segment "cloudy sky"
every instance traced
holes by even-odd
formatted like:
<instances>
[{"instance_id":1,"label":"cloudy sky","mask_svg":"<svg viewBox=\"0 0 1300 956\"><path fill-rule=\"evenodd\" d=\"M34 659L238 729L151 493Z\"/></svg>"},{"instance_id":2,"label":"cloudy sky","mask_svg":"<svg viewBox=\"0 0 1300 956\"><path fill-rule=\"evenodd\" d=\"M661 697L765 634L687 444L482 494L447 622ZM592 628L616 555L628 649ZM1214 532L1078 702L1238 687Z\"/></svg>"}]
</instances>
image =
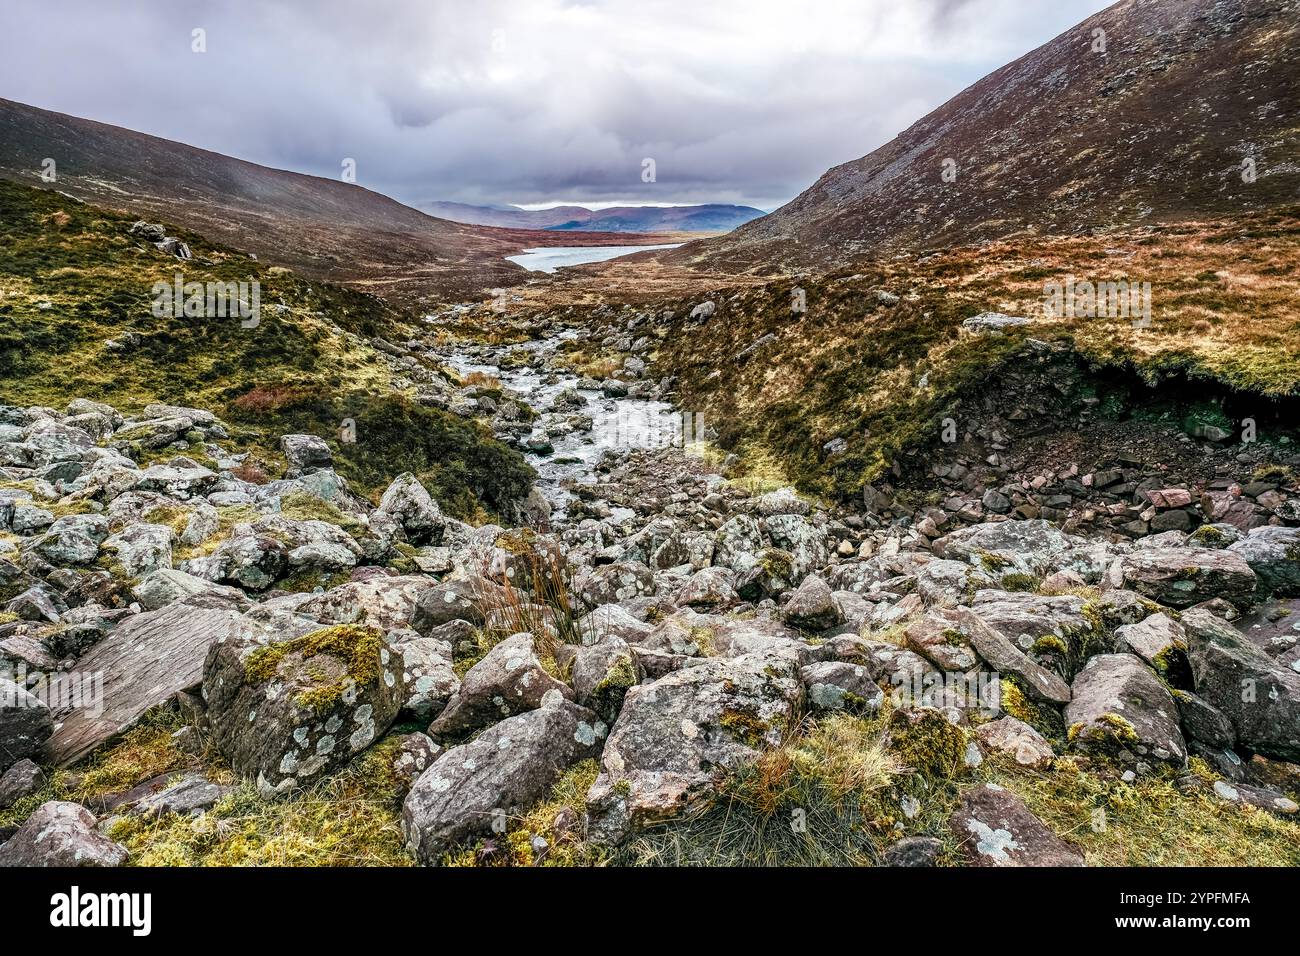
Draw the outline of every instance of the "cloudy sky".
<instances>
[{"instance_id":1,"label":"cloudy sky","mask_svg":"<svg viewBox=\"0 0 1300 956\"><path fill-rule=\"evenodd\" d=\"M795 196L828 167L864 155L972 82L1109 5L1107 0L168 0L4 0L0 96L140 130L268 165L336 177L344 158L355 158L358 182L412 204L433 200L533 204L558 202L738 202L770 209ZM644 159L655 160L655 182L642 182ZM195 30L204 30L206 53L193 52Z\"/></svg>"}]
</instances>

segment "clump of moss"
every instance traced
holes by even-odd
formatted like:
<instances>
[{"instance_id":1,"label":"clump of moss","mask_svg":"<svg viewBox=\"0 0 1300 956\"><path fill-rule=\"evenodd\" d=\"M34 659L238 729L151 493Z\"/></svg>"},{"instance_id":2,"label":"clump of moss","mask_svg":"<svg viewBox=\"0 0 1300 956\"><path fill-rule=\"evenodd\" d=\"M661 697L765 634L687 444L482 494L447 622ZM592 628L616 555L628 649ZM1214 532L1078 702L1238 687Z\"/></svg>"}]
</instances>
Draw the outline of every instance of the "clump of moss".
<instances>
[{"instance_id":1,"label":"clump of moss","mask_svg":"<svg viewBox=\"0 0 1300 956\"><path fill-rule=\"evenodd\" d=\"M1128 720L1120 715L1108 712L1102 714L1095 720L1086 724L1081 722L1073 724L1068 729L1067 738L1070 744L1082 750L1092 750L1106 752L1126 748L1138 742L1136 730Z\"/></svg>"},{"instance_id":2,"label":"clump of moss","mask_svg":"<svg viewBox=\"0 0 1300 956\"><path fill-rule=\"evenodd\" d=\"M304 491L295 491L281 499L280 511L284 517L299 521L316 520L327 522L343 529L354 537L358 537L366 532L366 527L354 517L344 512L334 504Z\"/></svg>"},{"instance_id":3,"label":"clump of moss","mask_svg":"<svg viewBox=\"0 0 1300 956\"><path fill-rule=\"evenodd\" d=\"M1039 579L1030 574L1010 573L1002 576L999 581L1000 586L1006 591L1032 593L1038 590L1039 584Z\"/></svg>"},{"instance_id":4,"label":"clump of moss","mask_svg":"<svg viewBox=\"0 0 1300 956\"><path fill-rule=\"evenodd\" d=\"M1027 694L1015 678L1003 675L1000 686L1000 705L1003 712L1029 725L1039 732L1044 738L1056 745L1064 743L1066 732L1063 718L1059 712L1048 705L1039 703Z\"/></svg>"},{"instance_id":5,"label":"clump of moss","mask_svg":"<svg viewBox=\"0 0 1300 956\"><path fill-rule=\"evenodd\" d=\"M1002 555L982 550L975 552L980 564L984 570L995 573L1003 571L1007 568L1012 566L1013 562Z\"/></svg>"},{"instance_id":6,"label":"clump of moss","mask_svg":"<svg viewBox=\"0 0 1300 956\"><path fill-rule=\"evenodd\" d=\"M1036 654L1053 654L1065 657L1068 653L1066 642L1056 635L1044 635L1035 640L1031 651Z\"/></svg>"},{"instance_id":7,"label":"clump of moss","mask_svg":"<svg viewBox=\"0 0 1300 956\"><path fill-rule=\"evenodd\" d=\"M636 668L630 655L620 655L589 695L587 706L598 714L613 715L620 711L628 689L637 684Z\"/></svg>"},{"instance_id":8,"label":"clump of moss","mask_svg":"<svg viewBox=\"0 0 1300 956\"><path fill-rule=\"evenodd\" d=\"M469 639L458 642L453 648L453 670L457 676L461 678L495 646L494 634L485 630L477 629Z\"/></svg>"},{"instance_id":9,"label":"clump of moss","mask_svg":"<svg viewBox=\"0 0 1300 956\"><path fill-rule=\"evenodd\" d=\"M891 748L905 764L925 777L952 778L964 773L967 738L962 728L955 726L939 710L924 707L913 709L901 709L893 711L889 720L889 739Z\"/></svg>"},{"instance_id":10,"label":"clump of moss","mask_svg":"<svg viewBox=\"0 0 1300 956\"><path fill-rule=\"evenodd\" d=\"M291 655L302 661L309 661L319 656L331 658L343 664L344 673L336 677L327 676L324 671L307 667L307 673L314 678L314 686L300 692L294 700L297 704L318 714L325 713L338 702L349 686L365 686L378 680L382 668L383 632L377 628L353 624L342 624L324 628L298 638L269 645L253 651L244 662L245 674L249 680L260 683L268 681L274 677L283 661Z\"/></svg>"},{"instance_id":11,"label":"clump of moss","mask_svg":"<svg viewBox=\"0 0 1300 956\"><path fill-rule=\"evenodd\" d=\"M709 626L693 626L690 631L690 638L697 648L699 657L711 657L716 655L716 649L714 644L715 638L714 631Z\"/></svg>"},{"instance_id":12,"label":"clump of moss","mask_svg":"<svg viewBox=\"0 0 1300 956\"><path fill-rule=\"evenodd\" d=\"M1272 482L1282 485L1290 486L1295 484L1297 479L1293 470L1286 466L1278 464L1266 464L1258 467L1254 472L1252 477L1255 482Z\"/></svg>"},{"instance_id":13,"label":"clump of moss","mask_svg":"<svg viewBox=\"0 0 1300 956\"><path fill-rule=\"evenodd\" d=\"M1210 525L1203 525L1190 535L1190 540L1202 545L1210 547L1223 547L1227 542L1227 536L1220 530Z\"/></svg>"},{"instance_id":14,"label":"clump of moss","mask_svg":"<svg viewBox=\"0 0 1300 956\"><path fill-rule=\"evenodd\" d=\"M734 736L753 748L761 746L772 729L770 724L748 710L729 708L724 711L719 719L720 725Z\"/></svg>"},{"instance_id":15,"label":"clump of moss","mask_svg":"<svg viewBox=\"0 0 1300 956\"><path fill-rule=\"evenodd\" d=\"M182 506L176 505L165 505L151 508L142 515L142 520L147 523L164 525L168 527L178 536L183 532L188 524L191 514L190 510Z\"/></svg>"}]
</instances>

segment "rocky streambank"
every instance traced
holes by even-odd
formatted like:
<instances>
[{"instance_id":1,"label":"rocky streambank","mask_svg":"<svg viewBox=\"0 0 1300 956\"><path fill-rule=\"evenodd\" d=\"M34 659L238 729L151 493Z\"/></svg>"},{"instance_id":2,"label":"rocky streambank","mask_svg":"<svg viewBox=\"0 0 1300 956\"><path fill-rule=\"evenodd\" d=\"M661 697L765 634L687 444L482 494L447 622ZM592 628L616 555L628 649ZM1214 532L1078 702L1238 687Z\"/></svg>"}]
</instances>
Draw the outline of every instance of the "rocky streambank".
<instances>
[{"instance_id":1,"label":"rocky streambank","mask_svg":"<svg viewBox=\"0 0 1300 956\"><path fill-rule=\"evenodd\" d=\"M249 481L225 425L204 409L152 406L135 416L81 399L64 408L0 407L0 774L0 863L39 865L157 862L150 841L186 834L177 862L202 860L198 831L228 833L233 808L290 806L366 761L382 763L387 821L407 860L426 864L645 861L646 840L687 831L758 775L802 780L850 763L854 771L768 808L815 824L845 828L842 862L995 865L1083 864L1103 850L1039 806L1028 785L1045 774L1095 795L1074 810L1107 813L1104 794L1158 787L1185 812L1207 813L1235 837L1240 822L1293 848L1300 751L1300 533L1286 480L1275 481L1267 515L1224 521L1241 509L1142 536L1082 526L1049 509L1026 513L1031 486L942 511L912 511L884 491L847 510L732 480L656 430L671 414L672 381L649 377L635 349L602 380L575 374L558 360L562 337L509 346L454 345L441 353L466 383L443 397L526 451L541 477L519 527L467 523L448 516L415 475L401 475L372 502L334 471L330 445L316 435L283 436L284 479ZM167 773L124 777L88 796L85 771L162 713L181 759ZM1171 489L1147 487L1121 474L1077 482L1160 514L1192 506Z\"/></svg>"}]
</instances>

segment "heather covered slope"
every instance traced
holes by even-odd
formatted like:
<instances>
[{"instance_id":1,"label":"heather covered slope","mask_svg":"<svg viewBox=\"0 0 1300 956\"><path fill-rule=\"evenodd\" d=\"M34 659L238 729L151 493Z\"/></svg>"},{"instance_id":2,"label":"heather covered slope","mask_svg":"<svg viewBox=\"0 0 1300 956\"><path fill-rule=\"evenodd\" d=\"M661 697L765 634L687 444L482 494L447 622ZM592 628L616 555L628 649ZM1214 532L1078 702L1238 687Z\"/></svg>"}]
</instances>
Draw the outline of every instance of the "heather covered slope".
<instances>
[{"instance_id":1,"label":"heather covered slope","mask_svg":"<svg viewBox=\"0 0 1300 956\"><path fill-rule=\"evenodd\" d=\"M444 410L456 394L455 383L439 365L392 343L407 334L404 314L371 295L304 278L188 233L167 230L187 242L195 258L182 262L131 232L132 220L50 191L0 181L0 403L65 407L74 397L109 402L129 413L153 403L204 407L222 416L253 449L248 469L273 477L285 467L276 442L285 431L335 435L344 419L352 419L368 440L338 447L341 471L363 492L382 487L403 470L419 472L456 512L507 511L527 493L531 472L518 454L500 444L474 422ZM238 318L159 317L152 314L154 282L172 282L179 271L187 282L259 282L262 317L256 327L244 327Z\"/></svg>"},{"instance_id":2,"label":"heather covered slope","mask_svg":"<svg viewBox=\"0 0 1300 956\"><path fill-rule=\"evenodd\" d=\"M834 167L790 204L727 235L659 254L665 263L734 271L829 268L864 256L976 243L1016 235L1066 235L1217 215L1234 216L1294 201L1300 187L1300 4L1295 0L1123 0L1038 49L987 76L868 156ZM1243 162L1254 162L1255 181L1243 182ZM956 165L953 182L942 177L948 159ZM1105 52L1094 51L1099 29L1105 32Z\"/></svg>"},{"instance_id":3,"label":"heather covered slope","mask_svg":"<svg viewBox=\"0 0 1300 956\"><path fill-rule=\"evenodd\" d=\"M1154 403L1171 382L1194 383L1181 394L1192 402L1233 395L1242 415L1294 428L1294 402L1300 394L1300 329L1295 304L1300 282L1300 224L1295 207L1225 223L1183 223L1103 237L1012 240L925 256L901 256L818 277L721 286L676 302L657 352L658 371L677 376L682 404L716 423L724 447L760 462L775 462L806 491L843 499L859 496L865 484L889 478L895 466L924 477L946 416L955 415L962 431L986 427L994 414L969 408L972 396L986 396L1007 415L1026 397L995 394L989 384L1006 364L1022 363L1027 339L1065 343L1085 364L1147 383L1154 390L1137 403ZM1100 282L1140 276L1151 283L1151 325L1142 328L1123 317L1054 319L1044 313L1044 282L1086 275ZM1027 320L1006 335L972 335L962 330L965 320L984 312L1003 312ZM716 311L702 323L689 314L703 300L715 302ZM805 311L793 312L794 289L802 289ZM825 450L832 441L844 443L838 454Z\"/></svg>"}]
</instances>

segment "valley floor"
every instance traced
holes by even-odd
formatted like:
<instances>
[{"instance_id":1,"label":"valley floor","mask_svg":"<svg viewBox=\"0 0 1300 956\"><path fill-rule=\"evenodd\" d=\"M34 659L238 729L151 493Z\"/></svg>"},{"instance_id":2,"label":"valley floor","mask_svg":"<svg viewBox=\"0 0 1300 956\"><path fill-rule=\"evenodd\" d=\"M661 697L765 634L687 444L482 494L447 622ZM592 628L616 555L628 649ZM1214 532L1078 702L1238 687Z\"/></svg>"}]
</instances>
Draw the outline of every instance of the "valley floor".
<instances>
[{"instance_id":1,"label":"valley floor","mask_svg":"<svg viewBox=\"0 0 1300 956\"><path fill-rule=\"evenodd\" d=\"M610 315L608 344L557 321L522 325L480 314L509 344L478 344L447 333L466 313L434 318L426 342L397 343L398 352L429 355L461 378L445 402L520 447L540 477L522 529L456 521L409 475L372 501L351 493L320 439L284 439L284 478L261 484L236 476L242 454L217 420L197 409L154 407L130 418L97 403L3 409L0 570L6 604L0 652L22 675L4 719L0 863L27 864L77 858L140 865L622 865L1295 865L1300 861L1294 733L1300 706L1293 596L1300 593L1300 536L1293 462L1279 445L1248 449L1260 487L1228 486L1195 504L1120 462L1115 479L1034 454L1048 480L998 499L946 471L950 502L940 509L882 495L861 507L819 502L716 452L707 433L689 447L671 432L673 383L646 377L655 316L632 309ZM104 663L103 707L121 731L89 730L66 712L39 717L51 675L91 672ZM1134 499L1152 513L1141 528L1081 526L1081 511ZM165 684L142 695L131 676L167 637ZM1220 473L1214 443L1191 443L1184 464L1212 484ZM1241 678L1268 688L1257 701L1241 701ZM33 838L54 822L62 836L55 847ZM1060 486L1077 487L1069 502L1044 503Z\"/></svg>"}]
</instances>

